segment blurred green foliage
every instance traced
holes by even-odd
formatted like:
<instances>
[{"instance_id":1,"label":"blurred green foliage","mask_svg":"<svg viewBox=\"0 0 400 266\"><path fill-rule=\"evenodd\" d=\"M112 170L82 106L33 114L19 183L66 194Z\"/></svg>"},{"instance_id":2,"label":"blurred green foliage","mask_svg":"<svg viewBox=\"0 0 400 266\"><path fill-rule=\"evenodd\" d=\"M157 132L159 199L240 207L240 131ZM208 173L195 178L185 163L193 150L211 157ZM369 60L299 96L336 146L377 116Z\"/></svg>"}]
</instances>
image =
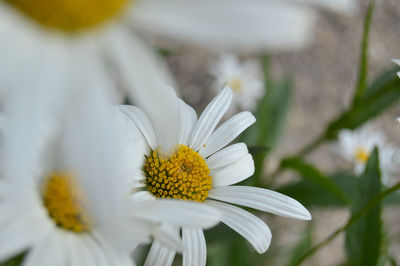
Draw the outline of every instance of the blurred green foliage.
<instances>
[{"instance_id":1,"label":"blurred green foliage","mask_svg":"<svg viewBox=\"0 0 400 266\"><path fill-rule=\"evenodd\" d=\"M379 255L381 241L380 236L381 238L381 203L379 202L362 217L360 218L346 230L346 251L349 264L356 266L373 266L377 264ZM367 164L365 172L357 179L357 185L354 193L354 197L351 206L351 211L352 215L358 212L372 199L380 193L381 185L378 152L376 148L375 148Z\"/></svg>"},{"instance_id":2,"label":"blurred green foliage","mask_svg":"<svg viewBox=\"0 0 400 266\"><path fill-rule=\"evenodd\" d=\"M274 81L269 72L269 61L267 56L264 60L264 69L266 94L260 102L256 113L257 123L246 132L241 140L246 142L249 146L255 160L256 172L248 184L264 187L273 186L276 178L284 171L291 171L296 173L301 179L273 189L296 199L309 208L318 207L339 207L348 208L352 215L348 222L323 241L316 245L312 245L311 226L307 227L304 235L290 253L286 266L299 265L317 251L338 236L341 232L346 231L346 240L344 244L348 260L346 265L364 266L381 265L386 262L396 266L395 260L386 253L381 245L382 225L380 216L382 208L387 205L400 203L399 193L392 193L400 187L399 184L383 192L380 181L379 158L377 148L370 157L365 171L359 178L351 173L340 171L333 174L326 174L306 160L306 156L327 141L335 140L339 131L343 129L355 129L383 112L400 101L400 80L395 73L400 70L399 66L383 72L369 83L368 61L369 34L371 27L375 2L371 1L364 22L364 29L360 52L358 76L351 105L329 123L317 138L294 154L281 159L278 169L266 176L265 161L277 145L280 138L283 134L288 113L290 109L294 86L289 76L280 81ZM269 265L267 261L261 259L261 255L257 255L260 259L256 261L253 256L247 256L240 253L249 252L247 248L243 248L243 240L237 240L230 238L229 245L225 246L225 253L235 258L240 264L220 264L224 265Z\"/></svg>"}]
</instances>

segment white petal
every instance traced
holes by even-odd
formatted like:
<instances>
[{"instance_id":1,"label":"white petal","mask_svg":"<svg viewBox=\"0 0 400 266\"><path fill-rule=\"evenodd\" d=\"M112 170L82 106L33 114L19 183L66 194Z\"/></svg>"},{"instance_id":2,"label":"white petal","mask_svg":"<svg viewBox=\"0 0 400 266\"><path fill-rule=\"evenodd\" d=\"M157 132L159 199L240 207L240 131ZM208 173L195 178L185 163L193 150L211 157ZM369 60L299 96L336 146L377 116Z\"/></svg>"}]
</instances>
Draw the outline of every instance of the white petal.
<instances>
[{"instance_id":1,"label":"white petal","mask_svg":"<svg viewBox=\"0 0 400 266\"><path fill-rule=\"evenodd\" d=\"M220 215L215 209L204 204L184 201L172 200L155 200L151 201L145 201L138 204L132 205L131 215L138 218L156 222L163 222L178 226L184 226L205 228L214 226L219 220Z\"/></svg>"},{"instance_id":2,"label":"white petal","mask_svg":"<svg viewBox=\"0 0 400 266\"><path fill-rule=\"evenodd\" d=\"M2 225L2 229L0 233L0 261L3 261L21 253L30 247L34 242L34 237L31 229L28 225L24 220L25 217L19 217L14 222L7 225L6 226Z\"/></svg>"},{"instance_id":3,"label":"white petal","mask_svg":"<svg viewBox=\"0 0 400 266\"><path fill-rule=\"evenodd\" d=\"M183 257L183 266L205 266L206 264L207 253L206 244L203 231L202 229L188 228L182 228L182 235L184 248Z\"/></svg>"},{"instance_id":4,"label":"white petal","mask_svg":"<svg viewBox=\"0 0 400 266\"><path fill-rule=\"evenodd\" d=\"M91 256L96 260L97 266L108 266L108 264L105 252L103 252L99 246L99 243L91 237L85 237L83 240L87 248L90 252Z\"/></svg>"},{"instance_id":5,"label":"white petal","mask_svg":"<svg viewBox=\"0 0 400 266\"><path fill-rule=\"evenodd\" d=\"M132 19L132 24L155 32L205 46L212 49L234 49L232 48L259 50L261 49L284 50L302 47L312 39L312 27L314 20L314 13L309 9L300 5L280 1L258 0L204 0L200 1L194 0L171 0L167 2L159 0L139 1L133 10Z\"/></svg>"},{"instance_id":6,"label":"white petal","mask_svg":"<svg viewBox=\"0 0 400 266\"><path fill-rule=\"evenodd\" d=\"M92 252L90 247L85 240L85 236L81 235L82 236L75 236L75 235L71 237L74 239L73 244L69 248L74 250L73 252L78 255L77 256L76 266L80 265L91 266L96 266L98 265L95 260L98 259L95 257L96 253Z\"/></svg>"},{"instance_id":7,"label":"white petal","mask_svg":"<svg viewBox=\"0 0 400 266\"><path fill-rule=\"evenodd\" d=\"M249 153L228 166L216 169L212 169L210 172L212 177L212 183L213 187L218 187L231 185L239 182L244 180L253 175L255 170L253 158Z\"/></svg>"},{"instance_id":8,"label":"white petal","mask_svg":"<svg viewBox=\"0 0 400 266\"><path fill-rule=\"evenodd\" d=\"M157 139L155 133L152 123L146 114L139 108L133 106L125 105L120 105L116 107L118 109L130 118L131 120L137 127L141 132L151 148L154 150L158 147Z\"/></svg>"},{"instance_id":9,"label":"white petal","mask_svg":"<svg viewBox=\"0 0 400 266\"><path fill-rule=\"evenodd\" d=\"M178 144L182 144L187 145L189 144L189 139L192 133L194 127L197 121L197 115L194 109L181 100L179 102L179 125L178 140Z\"/></svg>"},{"instance_id":10,"label":"white petal","mask_svg":"<svg viewBox=\"0 0 400 266\"><path fill-rule=\"evenodd\" d=\"M296 1L301 2L308 3L317 5L321 7L329 9L333 11L343 13L349 15L353 13L356 10L357 6L357 1L353 0L338 0L334 1L326 0L293 0L295 3Z\"/></svg>"},{"instance_id":11,"label":"white petal","mask_svg":"<svg viewBox=\"0 0 400 266\"><path fill-rule=\"evenodd\" d=\"M96 91L97 87L92 88L87 88L86 93L94 94L91 100L90 108L87 108L87 104L76 99L76 106L69 110L61 144L61 150L63 169L73 169L84 192L91 211L91 216L96 225L96 229L109 241L115 245L124 245L125 239L131 237L126 234L125 230L127 226L127 205L126 196L130 188L126 188L126 177L121 174L120 169L120 162L118 159L118 145L116 132L111 126L114 118L107 102L102 96L101 91ZM104 191L108 191L105 196Z\"/></svg>"},{"instance_id":12,"label":"white petal","mask_svg":"<svg viewBox=\"0 0 400 266\"><path fill-rule=\"evenodd\" d=\"M179 233L179 229L173 227L169 225L163 224L160 226L156 226L156 227L153 233L154 235L154 239L160 243L164 246L175 251L182 252L183 249L182 244Z\"/></svg>"},{"instance_id":13,"label":"white petal","mask_svg":"<svg viewBox=\"0 0 400 266\"><path fill-rule=\"evenodd\" d=\"M392 162L396 164L399 164L400 162L400 149L397 149L393 154L392 158L391 159Z\"/></svg>"},{"instance_id":14,"label":"white petal","mask_svg":"<svg viewBox=\"0 0 400 266\"><path fill-rule=\"evenodd\" d=\"M153 123L158 142L167 153L176 146L179 116L178 115L178 99L173 89L166 86L172 86L166 67L153 51L129 30L121 26L112 30L106 40L110 54L121 74L124 81L128 86L128 92L131 99L136 105L145 111Z\"/></svg>"},{"instance_id":15,"label":"white petal","mask_svg":"<svg viewBox=\"0 0 400 266\"><path fill-rule=\"evenodd\" d=\"M207 157L212 154L224 147L232 141L256 121L255 117L249 112L242 112L234 116L224 123L214 132L213 132L211 136L206 143L206 147L202 146L199 151L199 154L203 156L203 157Z\"/></svg>"},{"instance_id":16,"label":"white petal","mask_svg":"<svg viewBox=\"0 0 400 266\"><path fill-rule=\"evenodd\" d=\"M161 245L159 242L155 241L152 245L144 265L147 266L170 266L172 263L175 255L175 251L172 250Z\"/></svg>"},{"instance_id":17,"label":"white petal","mask_svg":"<svg viewBox=\"0 0 400 266\"><path fill-rule=\"evenodd\" d=\"M208 158L206 160L207 164L210 169L214 169L223 167L236 162L237 161L248 153L247 145L243 143L238 143L229 146L217 152Z\"/></svg>"},{"instance_id":18,"label":"white petal","mask_svg":"<svg viewBox=\"0 0 400 266\"><path fill-rule=\"evenodd\" d=\"M246 239L255 249L259 254L266 252L270 244L272 236L271 232L267 225L260 219L254 215L246 211L232 205L220 202L214 201L207 201L207 203L217 208L221 211L222 216L221 221L234 230Z\"/></svg>"},{"instance_id":19,"label":"white petal","mask_svg":"<svg viewBox=\"0 0 400 266\"><path fill-rule=\"evenodd\" d=\"M248 207L286 217L307 220L311 220L311 215L304 206L297 201L289 197L277 192L271 190L253 187L243 186L229 186L225 187L219 187L211 189L208 196L211 198L231 203Z\"/></svg>"},{"instance_id":20,"label":"white petal","mask_svg":"<svg viewBox=\"0 0 400 266\"><path fill-rule=\"evenodd\" d=\"M131 200L136 201L143 201L152 200L156 198L149 192L147 191L137 191L139 192L135 192L130 196Z\"/></svg>"},{"instance_id":21,"label":"white petal","mask_svg":"<svg viewBox=\"0 0 400 266\"><path fill-rule=\"evenodd\" d=\"M38 266L36 265L51 266L58 265L63 266L67 266L67 259L65 255L65 248L63 244L62 234L54 230L54 232L44 239L38 244L33 247L29 252L25 259L24 258L23 266Z\"/></svg>"},{"instance_id":22,"label":"white petal","mask_svg":"<svg viewBox=\"0 0 400 266\"><path fill-rule=\"evenodd\" d=\"M229 87L225 87L208 105L203 112L200 117L192 133L191 138L190 147L197 151L201 146L205 144L215 128L218 123L228 108L231 102L232 98L232 91Z\"/></svg>"}]
</instances>

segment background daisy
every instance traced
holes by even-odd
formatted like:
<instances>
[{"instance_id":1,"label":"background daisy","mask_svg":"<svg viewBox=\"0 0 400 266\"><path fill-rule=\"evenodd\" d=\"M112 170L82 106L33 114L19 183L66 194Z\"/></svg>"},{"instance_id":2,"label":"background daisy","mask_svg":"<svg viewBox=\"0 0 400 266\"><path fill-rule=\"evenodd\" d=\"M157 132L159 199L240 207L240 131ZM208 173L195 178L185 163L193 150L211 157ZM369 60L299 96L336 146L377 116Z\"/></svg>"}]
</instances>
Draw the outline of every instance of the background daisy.
<instances>
[{"instance_id":1,"label":"background daisy","mask_svg":"<svg viewBox=\"0 0 400 266\"><path fill-rule=\"evenodd\" d=\"M396 149L396 147L390 144L383 133L374 128L371 124L368 124L356 130L343 130L339 132L337 145L335 149L340 154L348 161L354 165L354 174L360 175L365 170L366 164L374 147L378 147L380 154L380 166L382 173L382 183L388 186L392 185L396 181L399 170L397 166L392 163L391 158L391 154L393 154Z\"/></svg>"},{"instance_id":2,"label":"background daisy","mask_svg":"<svg viewBox=\"0 0 400 266\"><path fill-rule=\"evenodd\" d=\"M255 59L248 59L242 62L241 63L239 58L233 54L223 54L210 65L210 72L215 78L214 90L216 95L226 83L232 90L234 94L232 107L236 108L238 107L242 110L255 110L259 99L265 94L261 63Z\"/></svg>"}]
</instances>

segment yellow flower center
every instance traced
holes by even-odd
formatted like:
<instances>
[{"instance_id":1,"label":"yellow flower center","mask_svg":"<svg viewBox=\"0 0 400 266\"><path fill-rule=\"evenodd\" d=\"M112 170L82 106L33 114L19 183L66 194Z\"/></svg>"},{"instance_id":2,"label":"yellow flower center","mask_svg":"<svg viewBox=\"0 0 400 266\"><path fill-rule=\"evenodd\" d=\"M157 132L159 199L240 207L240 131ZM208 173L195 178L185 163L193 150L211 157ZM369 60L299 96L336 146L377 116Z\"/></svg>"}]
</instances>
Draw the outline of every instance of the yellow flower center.
<instances>
[{"instance_id":1,"label":"yellow flower center","mask_svg":"<svg viewBox=\"0 0 400 266\"><path fill-rule=\"evenodd\" d=\"M238 92L242 91L242 90L244 86L242 79L238 77L233 77L229 80L228 85L233 91Z\"/></svg>"},{"instance_id":2,"label":"yellow flower center","mask_svg":"<svg viewBox=\"0 0 400 266\"><path fill-rule=\"evenodd\" d=\"M86 201L83 192L78 185L76 181L73 177L73 175L63 172L56 172L49 175L44 185L43 196L44 204L50 216L58 226L64 229L78 233L87 232L91 226L91 222L87 214L86 205Z\"/></svg>"},{"instance_id":3,"label":"yellow flower center","mask_svg":"<svg viewBox=\"0 0 400 266\"><path fill-rule=\"evenodd\" d=\"M366 149L362 147L358 147L356 151L355 156L356 160L362 163L366 163L368 161L370 154L367 149Z\"/></svg>"},{"instance_id":4,"label":"yellow flower center","mask_svg":"<svg viewBox=\"0 0 400 266\"><path fill-rule=\"evenodd\" d=\"M129 0L2 0L15 7L23 13L43 25L47 27L73 32L98 25L120 14L128 4Z\"/></svg>"},{"instance_id":5,"label":"yellow flower center","mask_svg":"<svg viewBox=\"0 0 400 266\"><path fill-rule=\"evenodd\" d=\"M156 151L152 151L150 156L146 156L144 171L146 175L146 182L148 191L158 198L168 198L188 200L199 202L203 202L208 197L208 192L212 187L212 182L209 169L204 158L192 149L184 145L178 145L177 149L171 156L167 157L160 155L160 153Z\"/></svg>"}]
</instances>

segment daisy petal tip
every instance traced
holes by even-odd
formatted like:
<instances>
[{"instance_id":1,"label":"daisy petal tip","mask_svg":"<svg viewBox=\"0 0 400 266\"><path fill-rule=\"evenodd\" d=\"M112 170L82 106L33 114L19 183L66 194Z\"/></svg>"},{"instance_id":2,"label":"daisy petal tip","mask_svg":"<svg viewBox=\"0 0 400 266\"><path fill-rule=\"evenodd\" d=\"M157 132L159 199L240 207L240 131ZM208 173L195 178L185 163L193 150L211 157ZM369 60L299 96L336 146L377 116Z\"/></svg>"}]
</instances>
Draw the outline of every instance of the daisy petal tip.
<instances>
[{"instance_id":1,"label":"daisy petal tip","mask_svg":"<svg viewBox=\"0 0 400 266\"><path fill-rule=\"evenodd\" d=\"M393 62L397 64L400 65L400 59L392 59L392 63Z\"/></svg>"},{"instance_id":2,"label":"daisy petal tip","mask_svg":"<svg viewBox=\"0 0 400 266\"><path fill-rule=\"evenodd\" d=\"M256 118L252 113L248 111L244 111L249 118L249 121L250 125L254 124L256 122Z\"/></svg>"},{"instance_id":3,"label":"daisy petal tip","mask_svg":"<svg viewBox=\"0 0 400 266\"><path fill-rule=\"evenodd\" d=\"M258 254L262 254L266 253L269 248L269 247L271 243L271 238L265 241L266 242L261 243L260 247L259 247L255 249Z\"/></svg>"},{"instance_id":4,"label":"daisy petal tip","mask_svg":"<svg viewBox=\"0 0 400 266\"><path fill-rule=\"evenodd\" d=\"M301 213L299 217L301 220L310 221L312 220L312 216L310 212L303 206L303 210L301 210Z\"/></svg>"},{"instance_id":5,"label":"daisy petal tip","mask_svg":"<svg viewBox=\"0 0 400 266\"><path fill-rule=\"evenodd\" d=\"M221 93L225 93L228 94L229 97L232 97L233 96L233 92L231 88L228 84L225 84Z\"/></svg>"}]
</instances>

